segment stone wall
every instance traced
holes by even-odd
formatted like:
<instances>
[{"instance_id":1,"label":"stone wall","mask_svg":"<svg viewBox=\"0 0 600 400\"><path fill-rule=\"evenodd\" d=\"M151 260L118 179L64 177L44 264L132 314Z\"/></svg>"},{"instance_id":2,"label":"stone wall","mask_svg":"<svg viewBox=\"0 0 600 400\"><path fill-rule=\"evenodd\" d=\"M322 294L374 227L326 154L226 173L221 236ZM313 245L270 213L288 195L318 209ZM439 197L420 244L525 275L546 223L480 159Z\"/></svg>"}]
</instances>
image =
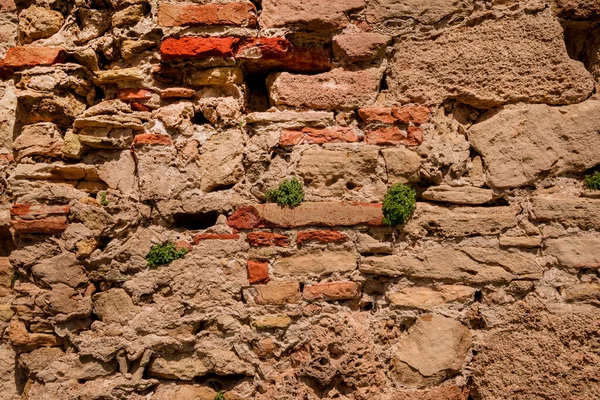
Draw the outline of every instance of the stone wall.
<instances>
[{"instance_id":1,"label":"stone wall","mask_svg":"<svg viewBox=\"0 0 600 400\"><path fill-rule=\"evenodd\" d=\"M600 73L600 7L595 0L256 0L200 0L196 2L143 0L0 0L0 229L0 400L59 400L66 399L213 400L221 390L225 399L290 400L399 400L600 399L600 195L584 189L583 177L600 166L600 101L595 92ZM383 226L381 202L387 189L399 181L417 189L416 213L403 227ZM292 209L265 202L265 192L293 176L305 185L305 202ZM189 250L183 259L149 269L146 257L152 245L170 242Z\"/></svg>"}]
</instances>

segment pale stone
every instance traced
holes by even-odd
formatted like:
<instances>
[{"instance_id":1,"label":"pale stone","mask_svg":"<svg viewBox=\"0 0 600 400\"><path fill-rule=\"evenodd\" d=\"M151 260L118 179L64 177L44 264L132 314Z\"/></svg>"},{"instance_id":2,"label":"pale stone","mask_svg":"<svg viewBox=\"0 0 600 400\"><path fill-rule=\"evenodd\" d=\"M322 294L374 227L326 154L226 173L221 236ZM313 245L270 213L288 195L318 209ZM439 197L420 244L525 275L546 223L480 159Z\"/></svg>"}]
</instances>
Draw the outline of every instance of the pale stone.
<instances>
[{"instance_id":1,"label":"pale stone","mask_svg":"<svg viewBox=\"0 0 600 400\"><path fill-rule=\"evenodd\" d=\"M402 147L381 150L385 163L387 174L389 184L394 184L398 182L406 183L419 181L419 170L421 166L421 157L415 152Z\"/></svg>"},{"instance_id":2,"label":"pale stone","mask_svg":"<svg viewBox=\"0 0 600 400\"><path fill-rule=\"evenodd\" d=\"M29 125L23 127L20 134L13 143L13 148L17 153L17 161L26 157L38 156L53 157L59 157L61 153L61 148L63 143L62 136L56 125L48 122Z\"/></svg>"},{"instance_id":3,"label":"pale stone","mask_svg":"<svg viewBox=\"0 0 600 400\"><path fill-rule=\"evenodd\" d=\"M351 62L369 61L381 54L385 48L391 41L391 37L375 33L362 32L364 33L345 34L334 36L333 41L333 49L336 56L345 58Z\"/></svg>"},{"instance_id":4,"label":"pale stone","mask_svg":"<svg viewBox=\"0 0 600 400\"><path fill-rule=\"evenodd\" d=\"M135 81L142 80L143 76L139 68L131 67L133 68L126 68L100 71L96 71L95 84L101 85L121 82L130 81Z\"/></svg>"},{"instance_id":5,"label":"pale stone","mask_svg":"<svg viewBox=\"0 0 600 400\"><path fill-rule=\"evenodd\" d=\"M23 10L19 16L19 32L24 43L30 43L36 40L47 38L59 31L64 21L64 17L60 12L45 8L33 5L28 8Z\"/></svg>"},{"instance_id":6,"label":"pale stone","mask_svg":"<svg viewBox=\"0 0 600 400\"><path fill-rule=\"evenodd\" d=\"M287 328L291 323L291 318L285 315L270 315L266 316L253 317L252 321L252 325L259 329L272 329L276 328L283 329Z\"/></svg>"},{"instance_id":7,"label":"pale stone","mask_svg":"<svg viewBox=\"0 0 600 400\"><path fill-rule=\"evenodd\" d=\"M214 400L217 393L213 389L206 387L192 385L168 383L158 385L152 397L153 400L170 400L174 399L181 400Z\"/></svg>"},{"instance_id":8,"label":"pale stone","mask_svg":"<svg viewBox=\"0 0 600 400\"><path fill-rule=\"evenodd\" d=\"M214 85L233 84L239 84L243 83L243 74L240 68L209 68L211 69L200 70L192 74L189 78L187 84L194 86Z\"/></svg>"},{"instance_id":9,"label":"pale stone","mask_svg":"<svg viewBox=\"0 0 600 400\"><path fill-rule=\"evenodd\" d=\"M582 172L600 163L600 155L595 150L600 144L600 138L597 133L600 129L600 101L589 100L579 104L557 108L544 105L530 105L504 110L484 121L474 125L468 131L469 141L482 156L487 168L487 184L493 187L508 188L530 185L547 174L562 174L570 172Z\"/></svg>"},{"instance_id":10,"label":"pale stone","mask_svg":"<svg viewBox=\"0 0 600 400\"><path fill-rule=\"evenodd\" d=\"M445 202L457 204L472 205L484 204L493 200L494 196L493 190L467 186L457 187L445 186L434 186L429 188L422 193L422 198L428 200L438 202Z\"/></svg>"},{"instance_id":11,"label":"pale stone","mask_svg":"<svg viewBox=\"0 0 600 400\"><path fill-rule=\"evenodd\" d=\"M63 144L61 148L62 153L65 157L77 160L81 159L83 151L82 145L79 139L79 135L74 134L72 130L68 130L64 137Z\"/></svg>"},{"instance_id":12,"label":"pale stone","mask_svg":"<svg viewBox=\"0 0 600 400\"><path fill-rule=\"evenodd\" d=\"M287 106L303 108L346 110L373 104L378 93L382 72L377 69L371 69L359 71L347 71L338 68L326 73L314 75L304 75L285 73L276 73L269 76L268 81L272 104L279 106Z\"/></svg>"},{"instance_id":13,"label":"pale stone","mask_svg":"<svg viewBox=\"0 0 600 400\"><path fill-rule=\"evenodd\" d=\"M203 360L199 359L192 354L179 353L181 354L167 355L156 357L149 366L148 373L151 376L164 379L174 379L187 381L191 381L197 376L201 376L206 375L209 371Z\"/></svg>"},{"instance_id":14,"label":"pale stone","mask_svg":"<svg viewBox=\"0 0 600 400\"><path fill-rule=\"evenodd\" d=\"M418 0L373 0L368 2L366 13L368 23L376 23L391 19L413 19L421 24L431 25L451 16L466 16L472 11L472 4L466 0L451 1L445 0L429 0L425 2Z\"/></svg>"},{"instance_id":15,"label":"pale stone","mask_svg":"<svg viewBox=\"0 0 600 400\"><path fill-rule=\"evenodd\" d=\"M140 311L139 307L134 305L131 299L125 290L118 288L114 288L94 295L94 312L103 322L107 323L116 322L125 323L134 315Z\"/></svg>"},{"instance_id":16,"label":"pale stone","mask_svg":"<svg viewBox=\"0 0 600 400\"><path fill-rule=\"evenodd\" d=\"M262 12L260 17L261 25L268 28L288 26L300 26L310 30L332 29L342 27L349 23L346 13L363 8L365 5L365 0L333 0L326 2L318 0L310 0L299 3L292 0L265 0L262 6Z\"/></svg>"},{"instance_id":17,"label":"pale stone","mask_svg":"<svg viewBox=\"0 0 600 400\"><path fill-rule=\"evenodd\" d=\"M465 302L473 299L476 289L468 286L456 285L443 285L433 289L426 287L409 287L393 292L387 294L386 296L391 304L395 306L428 310L446 303L454 302L458 301Z\"/></svg>"},{"instance_id":18,"label":"pale stone","mask_svg":"<svg viewBox=\"0 0 600 400\"><path fill-rule=\"evenodd\" d=\"M354 253L343 251L323 251L323 252L303 254L298 254L287 257L280 258L273 263L272 272L275 276L291 276L295 277L328 274L336 272L347 272L355 270L357 265L357 257Z\"/></svg>"},{"instance_id":19,"label":"pale stone","mask_svg":"<svg viewBox=\"0 0 600 400\"><path fill-rule=\"evenodd\" d=\"M542 267L538 264L533 256L527 253L510 253L493 249L471 247L458 249L440 247L426 251L419 255L420 258L394 255L386 256L363 257L360 263L359 269L362 273L397 277L406 276L418 279L430 279L469 283L507 283L515 279L540 279L542 272Z\"/></svg>"},{"instance_id":20,"label":"pale stone","mask_svg":"<svg viewBox=\"0 0 600 400\"><path fill-rule=\"evenodd\" d=\"M557 105L581 102L589 97L594 87L593 79L583 64L571 59L566 51L561 26L549 11L531 14L525 13L515 18L485 19L478 23L444 31L434 40L409 39L400 41L396 46L394 58L386 79L389 87L388 95L390 100L406 103L440 104L444 101L452 99L479 108L486 108L522 101Z\"/></svg>"},{"instance_id":21,"label":"pale stone","mask_svg":"<svg viewBox=\"0 0 600 400\"><path fill-rule=\"evenodd\" d=\"M83 267L79 265L75 256L71 253L63 253L63 254L50 258L46 259L32 267L32 274L38 279L48 285L52 285L58 283L62 283L74 288L80 285L88 283L87 276Z\"/></svg>"},{"instance_id":22,"label":"pale stone","mask_svg":"<svg viewBox=\"0 0 600 400\"><path fill-rule=\"evenodd\" d=\"M568 267L579 268L596 268L600 267L600 237L595 235L593 236L569 237L564 237L553 239L545 239L544 254L552 255L557 258L560 265Z\"/></svg>"},{"instance_id":23,"label":"pale stone","mask_svg":"<svg viewBox=\"0 0 600 400\"><path fill-rule=\"evenodd\" d=\"M424 377L429 377L439 374L444 374L436 381L440 382L444 379L446 374L451 374L460 370L471 343L471 334L468 328L454 319L436 315L425 315L420 317L415 324L409 329L408 334L401 339L398 344L398 349L393 358L394 363L398 369L398 378L402 383L403 379L401 369L398 364L403 363L415 369Z\"/></svg>"},{"instance_id":24,"label":"pale stone","mask_svg":"<svg viewBox=\"0 0 600 400\"><path fill-rule=\"evenodd\" d=\"M207 192L218 190L218 188L231 186L240 181L243 175L244 171L242 163L244 146L243 139L240 129L230 129L214 135L200 148L201 153L198 159L201 177L201 189Z\"/></svg>"},{"instance_id":25,"label":"pale stone","mask_svg":"<svg viewBox=\"0 0 600 400\"><path fill-rule=\"evenodd\" d=\"M532 207L531 212L533 220L545 222L550 221L555 221L567 226L577 226L583 229L597 229L600 225L600 200L588 198L581 198L565 196L566 197L532 197L531 201Z\"/></svg>"},{"instance_id":26,"label":"pale stone","mask_svg":"<svg viewBox=\"0 0 600 400\"><path fill-rule=\"evenodd\" d=\"M600 300L600 284L596 283L582 283L576 285L570 286L561 291L566 301L581 301L596 300Z\"/></svg>"}]
</instances>

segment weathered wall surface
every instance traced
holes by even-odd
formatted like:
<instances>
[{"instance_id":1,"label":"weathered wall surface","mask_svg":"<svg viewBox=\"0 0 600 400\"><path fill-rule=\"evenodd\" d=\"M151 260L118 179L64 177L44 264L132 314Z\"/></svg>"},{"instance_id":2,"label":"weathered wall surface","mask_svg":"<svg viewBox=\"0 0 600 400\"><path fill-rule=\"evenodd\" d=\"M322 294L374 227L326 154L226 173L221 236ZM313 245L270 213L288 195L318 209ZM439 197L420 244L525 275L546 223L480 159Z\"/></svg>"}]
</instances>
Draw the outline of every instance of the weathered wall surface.
<instances>
[{"instance_id":1,"label":"weathered wall surface","mask_svg":"<svg viewBox=\"0 0 600 400\"><path fill-rule=\"evenodd\" d=\"M221 389L226 399L463 400L600 398L600 196L583 189L582 176L600 165L600 100L595 93L600 73L600 5L594 0L288 0L167 2L151 0L0 0L0 199L0 400L95 399L212 400ZM387 188L400 181L418 189L417 211L408 224L395 228L382 226L381 203ZM294 210L264 203L266 191L288 177L297 177L305 186L305 202ZM152 245L169 241L190 250L185 257L162 267L148 268L145 258Z\"/></svg>"}]
</instances>

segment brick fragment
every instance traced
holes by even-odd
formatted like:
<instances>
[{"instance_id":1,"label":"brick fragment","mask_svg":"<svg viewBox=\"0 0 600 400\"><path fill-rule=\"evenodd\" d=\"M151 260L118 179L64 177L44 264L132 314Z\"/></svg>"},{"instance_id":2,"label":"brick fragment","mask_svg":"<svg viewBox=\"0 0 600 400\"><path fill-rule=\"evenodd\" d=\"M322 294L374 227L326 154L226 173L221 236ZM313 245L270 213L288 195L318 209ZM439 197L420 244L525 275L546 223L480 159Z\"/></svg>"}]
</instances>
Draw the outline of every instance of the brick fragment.
<instances>
[{"instance_id":1,"label":"brick fragment","mask_svg":"<svg viewBox=\"0 0 600 400\"><path fill-rule=\"evenodd\" d=\"M152 91L145 89L140 89L129 88L125 89L117 89L117 98L123 100L127 101L132 100L149 100L152 96Z\"/></svg>"},{"instance_id":2,"label":"brick fragment","mask_svg":"<svg viewBox=\"0 0 600 400\"><path fill-rule=\"evenodd\" d=\"M281 146L289 146L299 144L312 144L335 143L351 143L360 141L361 137L357 135L353 128L343 127L338 127L319 129L304 127L301 131L285 130L281 134L279 142Z\"/></svg>"},{"instance_id":3,"label":"brick fragment","mask_svg":"<svg viewBox=\"0 0 600 400\"><path fill-rule=\"evenodd\" d=\"M380 203L355 203L333 202L313 202L309 203L303 203L296 207L292 208L281 207L272 203L241 207L228 218L228 225L237 229L248 229L264 227L275 227L290 228L306 226L351 226L358 225L381 226L383 218Z\"/></svg>"},{"instance_id":4,"label":"brick fragment","mask_svg":"<svg viewBox=\"0 0 600 400\"><path fill-rule=\"evenodd\" d=\"M149 112L153 109L144 104L136 102L132 102L131 104L130 102L131 109L134 111Z\"/></svg>"},{"instance_id":5,"label":"brick fragment","mask_svg":"<svg viewBox=\"0 0 600 400\"><path fill-rule=\"evenodd\" d=\"M303 243L307 241L318 241L322 243L327 243L344 242L349 239L345 234L339 231L333 230L308 230L298 232L297 237L297 243Z\"/></svg>"},{"instance_id":6,"label":"brick fragment","mask_svg":"<svg viewBox=\"0 0 600 400\"><path fill-rule=\"evenodd\" d=\"M23 220L15 219L11 220L11 226L17 234L33 233L48 234L60 233L67 229L68 225L66 217L51 217L53 218L48 218L32 220Z\"/></svg>"},{"instance_id":7,"label":"brick fragment","mask_svg":"<svg viewBox=\"0 0 600 400\"><path fill-rule=\"evenodd\" d=\"M333 300L348 300L355 299L360 297L360 284L355 282L347 281L337 282L317 283L305 287L303 291L303 298L308 301Z\"/></svg>"},{"instance_id":8,"label":"brick fragment","mask_svg":"<svg viewBox=\"0 0 600 400\"><path fill-rule=\"evenodd\" d=\"M158 25L168 27L194 25L217 26L231 25L247 27L255 27L257 22L256 12L256 8L252 2L234 2L233 3L217 4L176 4L164 3L159 5L158 14Z\"/></svg>"},{"instance_id":9,"label":"brick fragment","mask_svg":"<svg viewBox=\"0 0 600 400\"><path fill-rule=\"evenodd\" d=\"M288 237L283 235L269 232L251 232L247 234L250 245L258 247L259 246L288 246Z\"/></svg>"},{"instance_id":10,"label":"brick fragment","mask_svg":"<svg viewBox=\"0 0 600 400\"><path fill-rule=\"evenodd\" d=\"M412 123L418 125L423 124L428 122L430 117L431 111L427 106L418 106L408 105L410 106L394 107L363 107L358 110L359 117L366 123L404 124Z\"/></svg>"},{"instance_id":11,"label":"brick fragment","mask_svg":"<svg viewBox=\"0 0 600 400\"><path fill-rule=\"evenodd\" d=\"M260 261L248 260L247 265L248 277L250 284L264 283L268 282L269 278L268 262L264 261Z\"/></svg>"},{"instance_id":12,"label":"brick fragment","mask_svg":"<svg viewBox=\"0 0 600 400\"><path fill-rule=\"evenodd\" d=\"M65 53L62 48L54 47L43 47L21 46L9 48L4 60L4 66L8 68L13 68L17 69L22 68L29 68L38 65L51 65L57 63L63 62L65 58Z\"/></svg>"},{"instance_id":13,"label":"brick fragment","mask_svg":"<svg viewBox=\"0 0 600 400\"><path fill-rule=\"evenodd\" d=\"M193 248L191 244L184 240L181 240L174 243L175 249L179 251L183 249L187 250L187 252L189 252L193 250Z\"/></svg>"},{"instance_id":14,"label":"brick fragment","mask_svg":"<svg viewBox=\"0 0 600 400\"><path fill-rule=\"evenodd\" d=\"M13 154L0 154L0 165L7 165L14 162L15 161L14 158Z\"/></svg>"},{"instance_id":15,"label":"brick fragment","mask_svg":"<svg viewBox=\"0 0 600 400\"><path fill-rule=\"evenodd\" d=\"M365 140L368 144L383 145L400 145L415 146L421 144L423 140L423 133L421 128L412 126L408 127L406 131L401 129L397 126L390 126L388 127L381 127L366 132Z\"/></svg>"},{"instance_id":16,"label":"brick fragment","mask_svg":"<svg viewBox=\"0 0 600 400\"><path fill-rule=\"evenodd\" d=\"M168 146L172 144L171 137L169 136L157 134L140 134L135 136L133 142L133 146L154 145L164 145Z\"/></svg>"},{"instance_id":17,"label":"brick fragment","mask_svg":"<svg viewBox=\"0 0 600 400\"><path fill-rule=\"evenodd\" d=\"M223 234L208 233L204 234L199 234L194 237L194 241L196 245L197 244L201 241L206 240L237 240L241 237L240 236L239 234Z\"/></svg>"},{"instance_id":18,"label":"brick fragment","mask_svg":"<svg viewBox=\"0 0 600 400\"><path fill-rule=\"evenodd\" d=\"M162 42L160 49L162 59L165 61L181 58L195 58L218 57L231 57L234 55L233 48L239 39L230 37L228 38L212 38L190 37L182 38L168 38Z\"/></svg>"}]
</instances>

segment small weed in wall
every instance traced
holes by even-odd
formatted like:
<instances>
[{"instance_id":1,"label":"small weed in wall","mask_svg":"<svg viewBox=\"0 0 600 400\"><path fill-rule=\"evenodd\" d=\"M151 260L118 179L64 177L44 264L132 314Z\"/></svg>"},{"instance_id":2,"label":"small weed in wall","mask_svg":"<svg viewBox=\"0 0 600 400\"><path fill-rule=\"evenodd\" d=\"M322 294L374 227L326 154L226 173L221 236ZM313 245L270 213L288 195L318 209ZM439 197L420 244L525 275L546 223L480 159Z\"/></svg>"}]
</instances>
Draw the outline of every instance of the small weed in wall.
<instances>
[{"instance_id":1,"label":"small weed in wall","mask_svg":"<svg viewBox=\"0 0 600 400\"><path fill-rule=\"evenodd\" d=\"M397 226L406 222L414 212L416 207L416 193L414 189L402 183L397 183L388 189L383 201L383 209L382 209L384 218L383 221L386 225Z\"/></svg>"},{"instance_id":2,"label":"small weed in wall","mask_svg":"<svg viewBox=\"0 0 600 400\"><path fill-rule=\"evenodd\" d=\"M587 175L585 178L585 182L587 189L592 190L600 190L600 172L598 171L597 171L592 174Z\"/></svg>"},{"instance_id":3,"label":"small weed in wall","mask_svg":"<svg viewBox=\"0 0 600 400\"><path fill-rule=\"evenodd\" d=\"M300 204L304 199L304 193L302 185L295 177L290 180L285 180L281 182L278 188L269 190L266 193L266 201L279 204L281 206L285 206L294 207Z\"/></svg>"},{"instance_id":4,"label":"small weed in wall","mask_svg":"<svg viewBox=\"0 0 600 400\"><path fill-rule=\"evenodd\" d=\"M176 250L174 243L167 243L165 244L159 244L152 246L146 258L149 267L155 267L155 266L168 264L173 261L184 257L188 250L184 248L180 250Z\"/></svg>"},{"instance_id":5,"label":"small weed in wall","mask_svg":"<svg viewBox=\"0 0 600 400\"><path fill-rule=\"evenodd\" d=\"M215 399L216 400L225 400L225 398L222 391L220 391L216 394Z\"/></svg>"},{"instance_id":6,"label":"small weed in wall","mask_svg":"<svg viewBox=\"0 0 600 400\"><path fill-rule=\"evenodd\" d=\"M102 207L108 206L109 203L106 197L106 192L104 191L100 193L100 200L99 202Z\"/></svg>"}]
</instances>

